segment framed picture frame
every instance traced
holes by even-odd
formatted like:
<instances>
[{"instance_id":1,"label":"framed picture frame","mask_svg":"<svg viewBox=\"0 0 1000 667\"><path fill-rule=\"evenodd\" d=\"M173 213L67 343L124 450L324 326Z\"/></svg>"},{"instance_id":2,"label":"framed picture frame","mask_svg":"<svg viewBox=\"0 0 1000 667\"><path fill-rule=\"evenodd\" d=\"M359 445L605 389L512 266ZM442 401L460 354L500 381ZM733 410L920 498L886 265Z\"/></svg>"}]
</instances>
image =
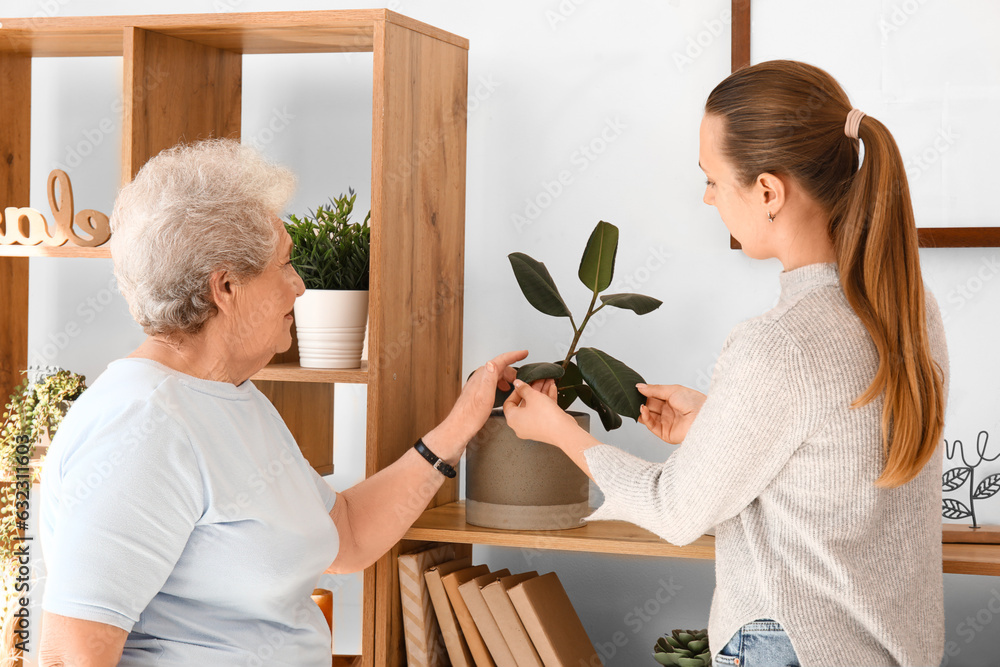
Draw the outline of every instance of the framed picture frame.
<instances>
[{"instance_id":1,"label":"framed picture frame","mask_svg":"<svg viewBox=\"0 0 1000 667\"><path fill-rule=\"evenodd\" d=\"M976 226L956 227L918 227L919 247L1000 247L1000 227ZM751 63L751 0L732 0L731 5L731 70L735 71ZM736 249L741 247L738 241L731 236L730 241L731 248Z\"/></svg>"}]
</instances>

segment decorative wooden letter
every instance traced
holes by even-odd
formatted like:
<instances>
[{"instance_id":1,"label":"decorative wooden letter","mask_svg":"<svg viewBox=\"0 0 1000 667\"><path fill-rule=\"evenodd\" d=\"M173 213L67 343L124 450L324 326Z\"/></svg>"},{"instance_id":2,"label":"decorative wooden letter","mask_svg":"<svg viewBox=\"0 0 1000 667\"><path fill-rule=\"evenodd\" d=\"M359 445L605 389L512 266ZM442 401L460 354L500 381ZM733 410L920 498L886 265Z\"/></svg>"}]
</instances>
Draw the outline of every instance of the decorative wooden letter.
<instances>
[{"instance_id":1,"label":"decorative wooden letter","mask_svg":"<svg viewBox=\"0 0 1000 667\"><path fill-rule=\"evenodd\" d=\"M47 185L48 197L53 216L57 223L58 233L71 241L73 245L84 247L94 247L105 243L110 237L109 216L92 209L82 210L74 215L73 193L69 176L63 170L55 169L49 175ZM82 238L73 231L73 223L89 235L89 239ZM55 185L58 180L59 187L59 202L55 197ZM53 244L61 245L65 240Z\"/></svg>"},{"instance_id":2,"label":"decorative wooden letter","mask_svg":"<svg viewBox=\"0 0 1000 667\"><path fill-rule=\"evenodd\" d=\"M17 244L31 246L42 244L49 246L61 246L69 241L71 245L83 247L94 247L105 243L110 237L110 228L108 216L93 209L82 210L74 216L73 193L69 177L64 171L57 169L51 172L47 181L47 194L56 227L54 233L50 231L44 216L37 210L26 207L7 207L4 212L4 219L0 221L0 244L5 245ZM75 232L73 223L90 237L84 239ZM57 201L55 190L58 181L59 196Z\"/></svg>"},{"instance_id":3,"label":"decorative wooden letter","mask_svg":"<svg viewBox=\"0 0 1000 667\"><path fill-rule=\"evenodd\" d=\"M18 243L23 245L34 246L50 238L47 232L46 222L44 216L36 210L28 207L7 207L4 212L5 226L3 241L6 244Z\"/></svg>"}]
</instances>

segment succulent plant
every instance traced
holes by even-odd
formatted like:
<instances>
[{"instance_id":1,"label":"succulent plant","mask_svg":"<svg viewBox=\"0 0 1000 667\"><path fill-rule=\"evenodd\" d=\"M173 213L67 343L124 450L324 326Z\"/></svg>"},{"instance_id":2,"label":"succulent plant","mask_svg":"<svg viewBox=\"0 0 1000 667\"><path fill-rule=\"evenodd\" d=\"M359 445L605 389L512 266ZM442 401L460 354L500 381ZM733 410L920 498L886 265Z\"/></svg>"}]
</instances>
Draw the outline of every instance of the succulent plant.
<instances>
[{"instance_id":1,"label":"succulent plant","mask_svg":"<svg viewBox=\"0 0 1000 667\"><path fill-rule=\"evenodd\" d=\"M612 284L620 230L614 225L601 220L591 234L583 254L578 274L581 281L591 294L591 303L579 327L544 264L522 253L512 253L508 257L519 286L529 303L539 311L550 316L567 318L573 330L573 337L566 357L557 363L541 362L527 364L517 369L517 378L527 383L542 379L556 379L559 406L566 410L578 399L598 414L606 431L621 427L623 415L638 420L645 399L634 386L644 381L640 375L622 362L602 351L591 347L578 348L583 331L594 314L608 306L644 315L658 309L662 301L645 295L631 293L603 294ZM498 390L495 407L499 407L510 393Z\"/></svg>"},{"instance_id":2,"label":"succulent plant","mask_svg":"<svg viewBox=\"0 0 1000 667\"><path fill-rule=\"evenodd\" d=\"M671 635L666 635L658 639L654 647L653 657L662 665L685 667L711 667L712 663L707 630L696 631L674 629Z\"/></svg>"}]
</instances>

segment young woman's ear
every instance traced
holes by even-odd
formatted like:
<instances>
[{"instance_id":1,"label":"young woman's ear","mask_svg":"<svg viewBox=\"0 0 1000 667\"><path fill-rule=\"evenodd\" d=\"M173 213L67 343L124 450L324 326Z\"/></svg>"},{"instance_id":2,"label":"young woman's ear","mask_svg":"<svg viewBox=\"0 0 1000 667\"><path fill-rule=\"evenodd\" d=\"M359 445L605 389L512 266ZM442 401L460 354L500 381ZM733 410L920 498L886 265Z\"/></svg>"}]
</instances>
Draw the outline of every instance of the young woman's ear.
<instances>
[{"instance_id":1,"label":"young woman's ear","mask_svg":"<svg viewBox=\"0 0 1000 667\"><path fill-rule=\"evenodd\" d=\"M756 185L760 194L761 203L772 218L777 216L778 212L784 203L786 194L783 179L772 173L766 172L757 177Z\"/></svg>"}]
</instances>

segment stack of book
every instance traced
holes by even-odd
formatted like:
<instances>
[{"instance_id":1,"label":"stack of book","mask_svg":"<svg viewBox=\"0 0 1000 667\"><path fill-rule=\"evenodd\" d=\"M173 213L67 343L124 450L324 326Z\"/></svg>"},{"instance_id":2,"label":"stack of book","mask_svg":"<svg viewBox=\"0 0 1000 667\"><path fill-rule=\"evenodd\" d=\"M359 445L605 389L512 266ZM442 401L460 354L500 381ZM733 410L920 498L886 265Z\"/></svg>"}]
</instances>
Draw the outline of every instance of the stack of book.
<instances>
[{"instance_id":1,"label":"stack of book","mask_svg":"<svg viewBox=\"0 0 1000 667\"><path fill-rule=\"evenodd\" d=\"M456 559L454 545L442 545L399 556L398 563L408 667L600 667L602 663L555 572L541 575L534 572L511 574L507 569L492 571L485 565L473 565L470 557Z\"/></svg>"}]
</instances>

